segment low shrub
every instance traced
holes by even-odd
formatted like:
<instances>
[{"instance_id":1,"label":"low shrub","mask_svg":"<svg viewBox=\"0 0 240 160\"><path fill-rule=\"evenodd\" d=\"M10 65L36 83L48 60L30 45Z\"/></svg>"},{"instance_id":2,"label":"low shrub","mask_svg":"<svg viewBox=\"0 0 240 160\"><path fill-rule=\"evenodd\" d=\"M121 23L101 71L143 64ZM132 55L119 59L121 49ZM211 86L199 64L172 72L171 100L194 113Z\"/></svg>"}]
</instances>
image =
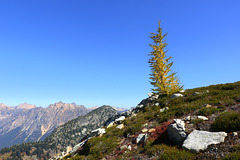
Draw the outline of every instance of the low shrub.
<instances>
[{"instance_id":1,"label":"low shrub","mask_svg":"<svg viewBox=\"0 0 240 160\"><path fill-rule=\"evenodd\" d=\"M209 116L219 111L219 109L218 108L210 107L203 107L205 108L201 108L198 112L198 115Z\"/></svg>"},{"instance_id":2,"label":"low shrub","mask_svg":"<svg viewBox=\"0 0 240 160\"><path fill-rule=\"evenodd\" d=\"M231 153L224 158L224 160L239 160L240 158L240 152L233 152Z\"/></svg>"},{"instance_id":3,"label":"low shrub","mask_svg":"<svg viewBox=\"0 0 240 160\"><path fill-rule=\"evenodd\" d=\"M90 157L94 159L100 159L104 157L105 155L110 153L114 150L117 145L118 141L116 137L110 137L106 138L105 136L102 137L96 137L88 141L88 142L82 151L81 151L79 156L82 158L81 155L84 156L84 155L88 157L84 157L87 158L89 158Z\"/></svg>"},{"instance_id":4,"label":"low shrub","mask_svg":"<svg viewBox=\"0 0 240 160\"><path fill-rule=\"evenodd\" d=\"M237 113L233 111L229 111L231 112L225 112L219 115L211 126L212 130L215 131L220 131L231 132L240 130L240 113Z\"/></svg>"},{"instance_id":5,"label":"low shrub","mask_svg":"<svg viewBox=\"0 0 240 160\"><path fill-rule=\"evenodd\" d=\"M202 122L203 122L203 119L195 118L196 119L191 119L190 123L197 125Z\"/></svg>"},{"instance_id":6,"label":"low shrub","mask_svg":"<svg viewBox=\"0 0 240 160\"><path fill-rule=\"evenodd\" d=\"M169 146L163 144L159 145L158 144L154 145L154 144L150 142L149 144L148 144L144 147L145 151L146 154L150 157L156 158L162 160L191 160L195 158L195 154L192 153L188 151Z\"/></svg>"}]
</instances>

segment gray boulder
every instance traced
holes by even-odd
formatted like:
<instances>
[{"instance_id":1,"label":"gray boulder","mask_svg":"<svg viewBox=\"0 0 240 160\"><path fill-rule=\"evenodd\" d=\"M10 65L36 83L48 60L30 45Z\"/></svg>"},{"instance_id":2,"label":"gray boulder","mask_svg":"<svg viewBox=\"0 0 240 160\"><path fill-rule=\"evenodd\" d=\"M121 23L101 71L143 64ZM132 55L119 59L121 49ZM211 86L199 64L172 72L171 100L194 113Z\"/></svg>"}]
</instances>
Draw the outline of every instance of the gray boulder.
<instances>
[{"instance_id":1,"label":"gray boulder","mask_svg":"<svg viewBox=\"0 0 240 160\"><path fill-rule=\"evenodd\" d=\"M179 93L176 93L172 95L171 98L183 97L183 95Z\"/></svg>"},{"instance_id":2,"label":"gray boulder","mask_svg":"<svg viewBox=\"0 0 240 160\"><path fill-rule=\"evenodd\" d=\"M186 139L187 135L185 131L185 125L184 121L183 121L180 119L176 119L173 121L177 122L168 126L170 127L167 128L168 137L170 141L174 144L181 146L184 140Z\"/></svg>"},{"instance_id":3,"label":"gray boulder","mask_svg":"<svg viewBox=\"0 0 240 160\"><path fill-rule=\"evenodd\" d=\"M136 144L143 143L147 137L147 134L143 134L143 132L141 135L140 133L136 139L136 143L138 143Z\"/></svg>"},{"instance_id":4,"label":"gray boulder","mask_svg":"<svg viewBox=\"0 0 240 160\"><path fill-rule=\"evenodd\" d=\"M223 142L224 142L224 140L227 135L227 133L223 132L212 132L204 131L194 130L194 131L190 133L184 142L182 147L185 149L195 152L203 151L203 150L207 149L208 146L213 144L217 144Z\"/></svg>"}]
</instances>

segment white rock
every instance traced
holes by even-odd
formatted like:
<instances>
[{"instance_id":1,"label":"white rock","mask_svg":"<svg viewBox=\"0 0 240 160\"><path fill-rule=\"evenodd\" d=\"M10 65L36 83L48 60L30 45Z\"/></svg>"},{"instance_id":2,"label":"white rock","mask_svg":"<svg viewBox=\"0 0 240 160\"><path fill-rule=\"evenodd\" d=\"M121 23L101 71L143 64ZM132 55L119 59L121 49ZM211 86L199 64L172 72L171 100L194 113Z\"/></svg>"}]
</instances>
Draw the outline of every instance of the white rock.
<instances>
[{"instance_id":1,"label":"white rock","mask_svg":"<svg viewBox=\"0 0 240 160\"><path fill-rule=\"evenodd\" d=\"M172 95L171 98L183 97L183 95L179 93L176 93Z\"/></svg>"},{"instance_id":2,"label":"white rock","mask_svg":"<svg viewBox=\"0 0 240 160\"><path fill-rule=\"evenodd\" d=\"M184 117L182 120L186 121L190 121L191 120L191 116L186 116L188 117Z\"/></svg>"},{"instance_id":3,"label":"white rock","mask_svg":"<svg viewBox=\"0 0 240 160\"><path fill-rule=\"evenodd\" d=\"M180 93L184 93L186 91L184 89L179 91Z\"/></svg>"},{"instance_id":4,"label":"white rock","mask_svg":"<svg viewBox=\"0 0 240 160\"><path fill-rule=\"evenodd\" d=\"M155 106L159 106L159 103L155 103Z\"/></svg>"},{"instance_id":5,"label":"white rock","mask_svg":"<svg viewBox=\"0 0 240 160\"><path fill-rule=\"evenodd\" d=\"M184 132L185 130L185 122L180 119L174 119L174 121L178 127L178 128L182 128Z\"/></svg>"},{"instance_id":6,"label":"white rock","mask_svg":"<svg viewBox=\"0 0 240 160\"><path fill-rule=\"evenodd\" d=\"M183 121L180 119L175 119L173 120L177 123L171 124L169 125L167 129L168 135L169 140L173 143L178 145L182 145L183 141L186 139L187 135L185 131L185 125L184 121Z\"/></svg>"},{"instance_id":7,"label":"white rock","mask_svg":"<svg viewBox=\"0 0 240 160\"><path fill-rule=\"evenodd\" d=\"M139 135L136 139L136 143L138 144L144 142L147 136L147 134L142 134L144 133L140 134Z\"/></svg>"},{"instance_id":8,"label":"white rock","mask_svg":"<svg viewBox=\"0 0 240 160\"><path fill-rule=\"evenodd\" d=\"M227 136L227 133L223 132L212 132L204 131L194 130L194 131L190 133L184 142L182 147L185 149L190 150L196 152L202 151L206 149L207 149L208 146L212 144L217 144L223 142L224 142L225 137Z\"/></svg>"},{"instance_id":9,"label":"white rock","mask_svg":"<svg viewBox=\"0 0 240 160\"><path fill-rule=\"evenodd\" d=\"M116 119L115 118L115 122L119 122L124 120L125 118L125 116L122 116L120 117Z\"/></svg>"},{"instance_id":10,"label":"white rock","mask_svg":"<svg viewBox=\"0 0 240 160\"><path fill-rule=\"evenodd\" d=\"M136 107L138 108L143 108L144 106L145 105L141 104Z\"/></svg>"},{"instance_id":11,"label":"white rock","mask_svg":"<svg viewBox=\"0 0 240 160\"><path fill-rule=\"evenodd\" d=\"M119 125L115 128L122 129L124 128L124 125L122 124Z\"/></svg>"},{"instance_id":12,"label":"white rock","mask_svg":"<svg viewBox=\"0 0 240 160\"><path fill-rule=\"evenodd\" d=\"M232 135L233 136L237 136L239 134L237 132L233 132Z\"/></svg>"},{"instance_id":13,"label":"white rock","mask_svg":"<svg viewBox=\"0 0 240 160\"><path fill-rule=\"evenodd\" d=\"M112 123L108 124L107 128L111 128L110 127L114 126L114 122L110 122Z\"/></svg>"},{"instance_id":14,"label":"white rock","mask_svg":"<svg viewBox=\"0 0 240 160\"><path fill-rule=\"evenodd\" d=\"M160 112L165 112L163 111L170 109L167 107L160 109Z\"/></svg>"},{"instance_id":15,"label":"white rock","mask_svg":"<svg viewBox=\"0 0 240 160\"><path fill-rule=\"evenodd\" d=\"M97 129L96 129L90 132L94 133L92 132L98 132L98 135L101 135L107 132L106 131L104 128L99 128Z\"/></svg>"},{"instance_id":16,"label":"white rock","mask_svg":"<svg viewBox=\"0 0 240 160\"><path fill-rule=\"evenodd\" d=\"M135 113L131 115L131 118L137 116Z\"/></svg>"},{"instance_id":17,"label":"white rock","mask_svg":"<svg viewBox=\"0 0 240 160\"><path fill-rule=\"evenodd\" d=\"M120 150L123 150L127 148L127 145L124 145L120 147Z\"/></svg>"},{"instance_id":18,"label":"white rock","mask_svg":"<svg viewBox=\"0 0 240 160\"><path fill-rule=\"evenodd\" d=\"M132 150L132 148L130 144L127 149L130 150Z\"/></svg>"},{"instance_id":19,"label":"white rock","mask_svg":"<svg viewBox=\"0 0 240 160\"><path fill-rule=\"evenodd\" d=\"M209 119L207 117L203 116L197 116L198 119L203 119L201 120L207 121Z\"/></svg>"},{"instance_id":20,"label":"white rock","mask_svg":"<svg viewBox=\"0 0 240 160\"><path fill-rule=\"evenodd\" d=\"M148 94L149 97L153 96L153 94L154 93L150 92Z\"/></svg>"},{"instance_id":21,"label":"white rock","mask_svg":"<svg viewBox=\"0 0 240 160\"><path fill-rule=\"evenodd\" d=\"M159 98L159 95L155 95L151 97L150 100L155 100Z\"/></svg>"}]
</instances>

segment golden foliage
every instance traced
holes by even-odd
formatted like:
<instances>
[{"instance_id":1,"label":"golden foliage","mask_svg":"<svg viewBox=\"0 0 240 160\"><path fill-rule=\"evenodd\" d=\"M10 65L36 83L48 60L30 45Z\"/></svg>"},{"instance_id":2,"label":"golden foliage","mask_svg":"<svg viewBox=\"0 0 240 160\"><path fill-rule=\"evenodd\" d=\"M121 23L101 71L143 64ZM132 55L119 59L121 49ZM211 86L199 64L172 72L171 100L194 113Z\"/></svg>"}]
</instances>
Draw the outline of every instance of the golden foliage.
<instances>
[{"instance_id":1,"label":"golden foliage","mask_svg":"<svg viewBox=\"0 0 240 160\"><path fill-rule=\"evenodd\" d=\"M152 48L152 50L149 54L150 58L148 62L149 64L150 62L151 72L150 76L151 84L156 88L152 89L155 93L160 94L170 94L178 91L182 89L183 86L180 86L179 79L176 75L176 73L171 70L173 63L174 62L170 62L171 56L167 58L166 54L167 50L165 50L165 47L169 44L165 43L165 42L164 38L168 35L162 33L162 28L160 27L160 23L159 21L159 26L157 30L157 33L149 33L151 34L150 38L153 40L153 44L149 44Z\"/></svg>"}]
</instances>

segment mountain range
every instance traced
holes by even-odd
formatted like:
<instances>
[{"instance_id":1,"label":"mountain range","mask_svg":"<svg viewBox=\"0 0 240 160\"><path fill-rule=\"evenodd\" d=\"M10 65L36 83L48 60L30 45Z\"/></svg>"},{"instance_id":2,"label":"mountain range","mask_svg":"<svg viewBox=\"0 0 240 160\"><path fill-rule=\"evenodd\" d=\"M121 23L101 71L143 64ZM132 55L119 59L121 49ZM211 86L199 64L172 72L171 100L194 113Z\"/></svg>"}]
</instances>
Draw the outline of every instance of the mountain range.
<instances>
[{"instance_id":1,"label":"mountain range","mask_svg":"<svg viewBox=\"0 0 240 160\"><path fill-rule=\"evenodd\" d=\"M57 127L65 123L82 115L88 114L89 110L82 105L77 105L73 103L70 104L66 103L59 102L54 104L49 105L47 108L37 107L34 105L25 103L19 105L15 107L10 107L6 105L1 103L0 106L0 148L7 147L12 145L30 141L37 141L42 140L46 137Z\"/></svg>"}]
</instances>

